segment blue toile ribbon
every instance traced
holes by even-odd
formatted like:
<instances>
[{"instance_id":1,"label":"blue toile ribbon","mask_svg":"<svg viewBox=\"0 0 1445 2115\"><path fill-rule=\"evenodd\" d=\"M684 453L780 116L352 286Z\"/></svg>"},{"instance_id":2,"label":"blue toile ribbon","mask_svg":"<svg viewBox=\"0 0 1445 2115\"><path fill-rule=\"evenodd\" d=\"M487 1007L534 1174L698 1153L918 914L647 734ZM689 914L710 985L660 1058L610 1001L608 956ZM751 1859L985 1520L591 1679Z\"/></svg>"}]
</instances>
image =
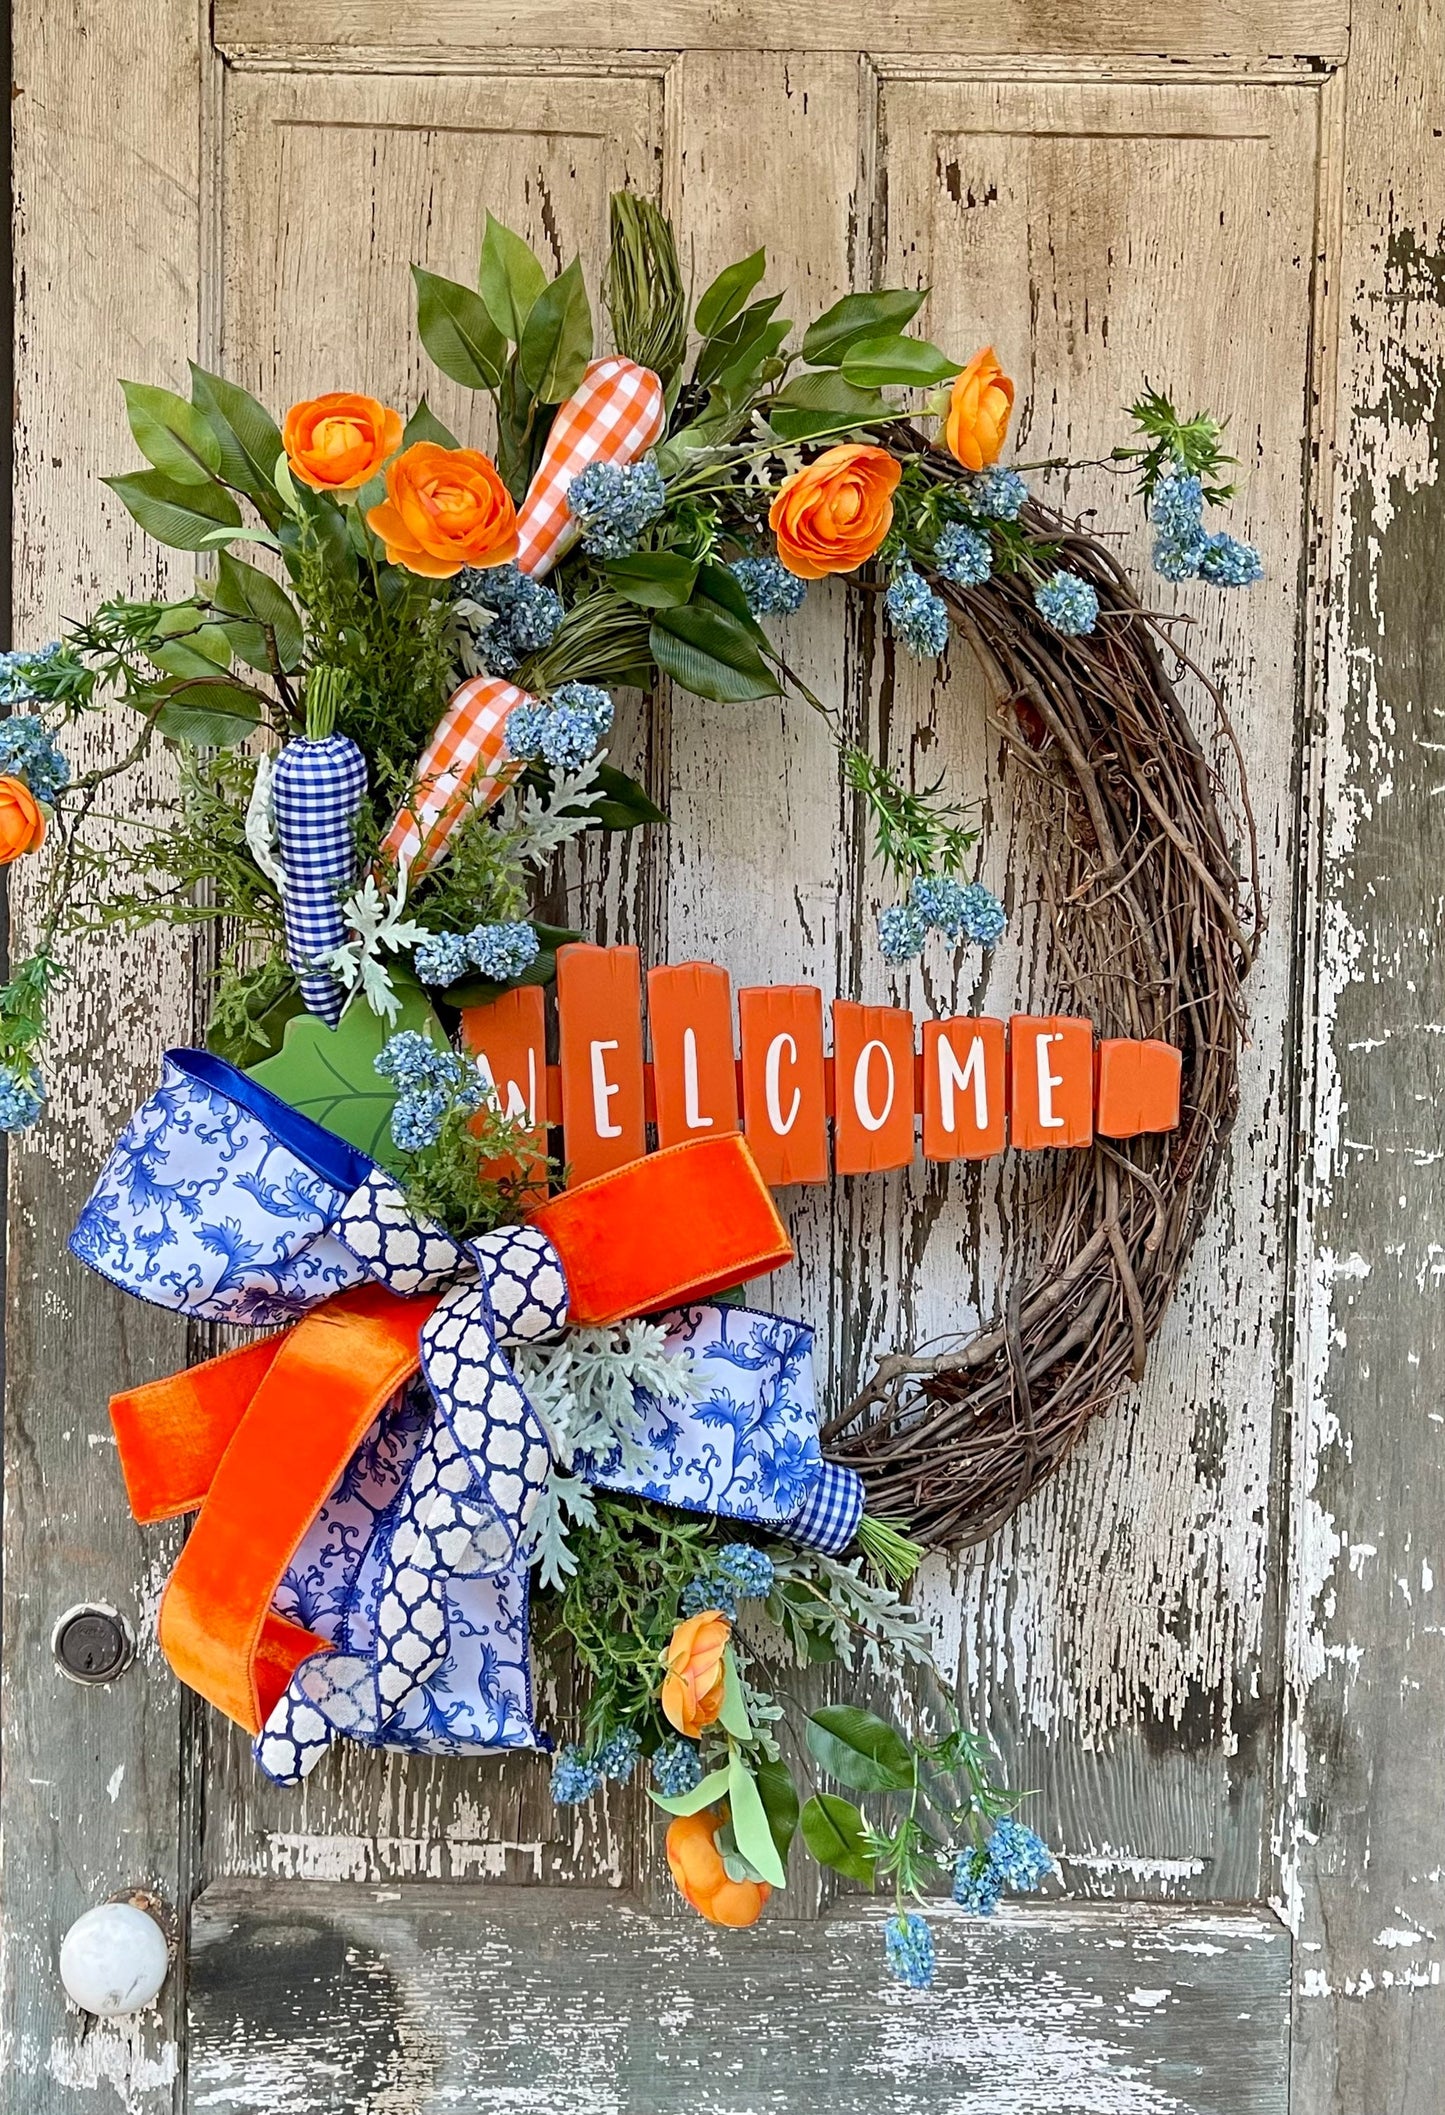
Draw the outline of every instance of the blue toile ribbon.
<instances>
[{"instance_id":1,"label":"blue toile ribbon","mask_svg":"<svg viewBox=\"0 0 1445 2115\"><path fill-rule=\"evenodd\" d=\"M276 1605L335 1647L304 1662L254 1744L259 1765L278 1782L299 1782L338 1735L370 1745L462 1754L544 1742L533 1718L524 1535L552 1461L548 1434L506 1355L507 1348L557 1335L567 1324L566 1271L555 1247L536 1227L508 1227L463 1244L414 1214L392 1177L237 1070L204 1052L171 1051L160 1088L123 1131L70 1240L78 1259L149 1302L208 1319L245 1324L286 1321L370 1277L401 1297L440 1296L420 1335L421 1379L386 1408L294 1557ZM690 1351L698 1399L681 1403L641 1397L643 1459L577 1458L573 1471L598 1486L757 1525L834 1554L851 1543L864 1507L860 1479L820 1456L809 1328L775 1315L705 1303L665 1316L668 1349Z\"/></svg>"}]
</instances>

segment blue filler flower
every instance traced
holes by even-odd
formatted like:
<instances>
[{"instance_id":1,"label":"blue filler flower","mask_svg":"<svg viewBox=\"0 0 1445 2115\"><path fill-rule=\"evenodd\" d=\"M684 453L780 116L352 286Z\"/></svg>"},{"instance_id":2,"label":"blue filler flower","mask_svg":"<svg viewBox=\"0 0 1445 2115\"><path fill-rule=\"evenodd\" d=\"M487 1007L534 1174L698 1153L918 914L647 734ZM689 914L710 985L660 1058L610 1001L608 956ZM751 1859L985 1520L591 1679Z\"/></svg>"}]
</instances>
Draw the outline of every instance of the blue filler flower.
<instances>
[{"instance_id":1,"label":"blue filler flower","mask_svg":"<svg viewBox=\"0 0 1445 2115\"><path fill-rule=\"evenodd\" d=\"M1096 592L1090 584L1074 573L1061 569L1035 589L1033 600L1038 611L1056 631L1066 636L1082 636L1093 632L1098 616L1098 601Z\"/></svg>"},{"instance_id":2,"label":"blue filler flower","mask_svg":"<svg viewBox=\"0 0 1445 2115\"><path fill-rule=\"evenodd\" d=\"M941 530L934 545L933 556L939 574L952 583L966 588L987 582L993 570L993 556L991 540L986 533L966 523L952 521Z\"/></svg>"},{"instance_id":3,"label":"blue filler flower","mask_svg":"<svg viewBox=\"0 0 1445 2115\"><path fill-rule=\"evenodd\" d=\"M1009 521L1016 520L1029 494L1023 478L1013 469L995 467L969 477L963 488L966 502L974 514L982 518Z\"/></svg>"},{"instance_id":4,"label":"blue filler flower","mask_svg":"<svg viewBox=\"0 0 1445 2115\"><path fill-rule=\"evenodd\" d=\"M1177 583L1196 577L1203 557L1210 540L1201 527L1195 527L1178 537L1160 537L1153 546L1152 561L1154 570L1167 581Z\"/></svg>"},{"instance_id":5,"label":"blue filler flower","mask_svg":"<svg viewBox=\"0 0 1445 2115\"><path fill-rule=\"evenodd\" d=\"M912 959L921 953L927 931L926 922L911 905L901 904L884 909L878 917L879 946L884 959L896 965Z\"/></svg>"},{"instance_id":6,"label":"blue filler flower","mask_svg":"<svg viewBox=\"0 0 1445 2115\"><path fill-rule=\"evenodd\" d=\"M417 976L424 984L435 987L445 987L464 975L470 967L466 936L455 933L429 934L415 946L413 961Z\"/></svg>"},{"instance_id":7,"label":"blue filler flower","mask_svg":"<svg viewBox=\"0 0 1445 2115\"><path fill-rule=\"evenodd\" d=\"M602 1780L602 1774L596 1762L587 1756L576 1744L568 1743L561 1748L554 1764L550 1792L555 1806L575 1805L591 1797L598 1789Z\"/></svg>"},{"instance_id":8,"label":"blue filler flower","mask_svg":"<svg viewBox=\"0 0 1445 2115\"><path fill-rule=\"evenodd\" d=\"M1264 570L1257 548L1224 533L1209 536L1198 563L1199 578L1216 585L1230 587L1246 587L1262 579Z\"/></svg>"},{"instance_id":9,"label":"blue filler flower","mask_svg":"<svg viewBox=\"0 0 1445 2115\"><path fill-rule=\"evenodd\" d=\"M910 889L910 906L926 923L953 941L965 938L983 947L993 947L1006 929L1006 913L998 898L980 882L962 883L949 876L922 875L915 878Z\"/></svg>"},{"instance_id":10,"label":"blue filler flower","mask_svg":"<svg viewBox=\"0 0 1445 2115\"><path fill-rule=\"evenodd\" d=\"M509 751L515 757L526 760L540 760L557 769L576 770L591 756L613 723L614 707L610 694L600 686L579 682L560 684L546 703L529 702L514 708L507 721L506 738Z\"/></svg>"},{"instance_id":11,"label":"blue filler flower","mask_svg":"<svg viewBox=\"0 0 1445 2115\"><path fill-rule=\"evenodd\" d=\"M730 1586L735 1594L743 1598L765 1599L772 1589L775 1575L773 1562L764 1551L749 1543L737 1542L726 1545L717 1555L712 1564L712 1576Z\"/></svg>"},{"instance_id":12,"label":"blue filler flower","mask_svg":"<svg viewBox=\"0 0 1445 2115\"><path fill-rule=\"evenodd\" d=\"M801 607L806 597L807 582L791 572L774 556L751 556L732 561L729 569L742 588L754 618L792 614Z\"/></svg>"},{"instance_id":13,"label":"blue filler flower","mask_svg":"<svg viewBox=\"0 0 1445 2115\"><path fill-rule=\"evenodd\" d=\"M495 983L510 983L521 977L537 958L541 946L530 924L521 921L478 925L465 936L464 945L467 959L478 972Z\"/></svg>"},{"instance_id":14,"label":"blue filler flower","mask_svg":"<svg viewBox=\"0 0 1445 2115\"><path fill-rule=\"evenodd\" d=\"M27 1067L13 1063L0 1064L0 1132L15 1133L31 1127L41 1115L45 1101L45 1089L38 1075Z\"/></svg>"},{"instance_id":15,"label":"blue filler flower","mask_svg":"<svg viewBox=\"0 0 1445 2115\"><path fill-rule=\"evenodd\" d=\"M613 558L629 555L636 549L639 535L663 513L666 500L665 481L653 455L627 466L594 462L573 479L566 495L569 511L582 527L583 548L594 557Z\"/></svg>"},{"instance_id":16,"label":"blue filler flower","mask_svg":"<svg viewBox=\"0 0 1445 2115\"><path fill-rule=\"evenodd\" d=\"M946 605L929 587L923 577L909 566L896 571L885 598L887 614L893 630L908 649L920 658L935 658L944 651L948 643L949 625Z\"/></svg>"},{"instance_id":17,"label":"blue filler flower","mask_svg":"<svg viewBox=\"0 0 1445 2115\"><path fill-rule=\"evenodd\" d=\"M651 1758L651 1774L657 1790L663 1797L679 1797L693 1790L701 1781L704 1773L699 1749L696 1743L679 1736L671 1736L662 1742Z\"/></svg>"},{"instance_id":18,"label":"blue filler flower","mask_svg":"<svg viewBox=\"0 0 1445 2115\"><path fill-rule=\"evenodd\" d=\"M52 642L43 648L31 651L23 650L0 653L0 704L13 705L28 702L37 695L37 679L42 671L62 656L60 642Z\"/></svg>"},{"instance_id":19,"label":"blue filler flower","mask_svg":"<svg viewBox=\"0 0 1445 2115\"><path fill-rule=\"evenodd\" d=\"M987 1857L1002 1887L1020 1893L1034 1892L1054 1868L1054 1860L1047 1846L1035 1832L1007 1816L996 1823L987 1842Z\"/></svg>"},{"instance_id":20,"label":"blue filler flower","mask_svg":"<svg viewBox=\"0 0 1445 2115\"><path fill-rule=\"evenodd\" d=\"M1156 482L1149 508L1149 520L1161 537L1183 543L1201 526L1203 510L1202 480L1177 468Z\"/></svg>"},{"instance_id":21,"label":"blue filler flower","mask_svg":"<svg viewBox=\"0 0 1445 2115\"><path fill-rule=\"evenodd\" d=\"M626 1782L632 1776L641 1752L641 1738L632 1726L621 1726L614 1730L596 1751L595 1764L603 1777L614 1782Z\"/></svg>"},{"instance_id":22,"label":"blue filler flower","mask_svg":"<svg viewBox=\"0 0 1445 2115\"><path fill-rule=\"evenodd\" d=\"M399 1095L391 1114L390 1129L393 1141L402 1152L415 1153L425 1151L437 1142L450 1104L450 1099L444 1088L435 1087L415 1090Z\"/></svg>"},{"instance_id":23,"label":"blue filler flower","mask_svg":"<svg viewBox=\"0 0 1445 2115\"><path fill-rule=\"evenodd\" d=\"M375 1071L404 1092L427 1088L450 1088L460 1077L460 1062L449 1046L434 1043L418 1030L401 1030L389 1037L374 1061Z\"/></svg>"},{"instance_id":24,"label":"blue filler flower","mask_svg":"<svg viewBox=\"0 0 1445 2115\"><path fill-rule=\"evenodd\" d=\"M712 1575L703 1575L689 1582L682 1592L679 1605L683 1618L689 1618L708 1610L716 1610L730 1622L736 1621L738 1611L736 1593L730 1586Z\"/></svg>"},{"instance_id":25,"label":"blue filler flower","mask_svg":"<svg viewBox=\"0 0 1445 2115\"><path fill-rule=\"evenodd\" d=\"M884 1930L887 1964L893 1975L910 1988L926 1989L932 1986L935 1970L935 1953L931 1932L923 1916L915 1912L901 1912L887 1920Z\"/></svg>"},{"instance_id":26,"label":"blue filler flower","mask_svg":"<svg viewBox=\"0 0 1445 2115\"><path fill-rule=\"evenodd\" d=\"M971 1848L959 1852L956 1857L952 1894L954 1902L970 1913L983 1917L993 1916L1003 1890L1001 1878L986 1851Z\"/></svg>"},{"instance_id":27,"label":"blue filler flower","mask_svg":"<svg viewBox=\"0 0 1445 2115\"><path fill-rule=\"evenodd\" d=\"M69 764L36 715L22 714L0 721L0 776L21 777L38 801L51 805L68 784L70 777Z\"/></svg>"}]
</instances>

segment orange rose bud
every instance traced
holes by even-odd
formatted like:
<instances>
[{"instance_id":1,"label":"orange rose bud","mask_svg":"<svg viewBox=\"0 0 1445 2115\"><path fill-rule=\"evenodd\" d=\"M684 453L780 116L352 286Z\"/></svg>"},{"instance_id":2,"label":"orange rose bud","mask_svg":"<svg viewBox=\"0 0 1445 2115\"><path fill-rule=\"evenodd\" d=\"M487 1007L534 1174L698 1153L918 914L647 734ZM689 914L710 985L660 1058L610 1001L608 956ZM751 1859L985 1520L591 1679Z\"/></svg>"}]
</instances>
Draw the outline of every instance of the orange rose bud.
<instances>
[{"instance_id":1,"label":"orange rose bud","mask_svg":"<svg viewBox=\"0 0 1445 2115\"><path fill-rule=\"evenodd\" d=\"M874 554L888 535L893 515L892 497L901 476L900 465L886 450L870 445L846 444L835 446L785 480L770 509L769 522L776 536L778 556L785 569L806 580L852 572Z\"/></svg>"},{"instance_id":2,"label":"orange rose bud","mask_svg":"<svg viewBox=\"0 0 1445 2115\"><path fill-rule=\"evenodd\" d=\"M944 435L948 449L963 467L975 474L997 462L1007 435L1015 394L1013 381L1003 373L991 345L976 353L953 383Z\"/></svg>"},{"instance_id":3,"label":"orange rose bud","mask_svg":"<svg viewBox=\"0 0 1445 2115\"><path fill-rule=\"evenodd\" d=\"M334 392L292 406L284 420L283 443L292 475L316 491L339 492L355 490L374 476L401 444L404 424L399 414L368 395Z\"/></svg>"},{"instance_id":4,"label":"orange rose bud","mask_svg":"<svg viewBox=\"0 0 1445 2115\"><path fill-rule=\"evenodd\" d=\"M483 453L463 448L449 449L432 442L417 442L395 459L386 471L387 500L368 511L368 525L385 543L387 560L419 575L436 579L452 577L465 566L488 568L515 558L519 545L515 506L494 464Z\"/></svg>"},{"instance_id":5,"label":"orange rose bud","mask_svg":"<svg viewBox=\"0 0 1445 2115\"><path fill-rule=\"evenodd\" d=\"M684 1736L693 1740L720 1716L726 1676L725 1655L731 1636L731 1623L717 1610L706 1610L679 1623L662 1658L667 1671L661 1691L662 1710L670 1722Z\"/></svg>"},{"instance_id":6,"label":"orange rose bud","mask_svg":"<svg viewBox=\"0 0 1445 2115\"><path fill-rule=\"evenodd\" d=\"M25 782L15 777L0 777L0 865L5 865L40 846L45 832L45 819L39 804Z\"/></svg>"},{"instance_id":7,"label":"orange rose bud","mask_svg":"<svg viewBox=\"0 0 1445 2115\"><path fill-rule=\"evenodd\" d=\"M684 1900L708 1921L733 1928L746 1928L757 1921L772 1891L767 1883L753 1880L735 1881L729 1878L716 1842L716 1832L726 1817L724 1810L709 1809L673 1820L666 1834L666 1853L672 1877Z\"/></svg>"}]
</instances>

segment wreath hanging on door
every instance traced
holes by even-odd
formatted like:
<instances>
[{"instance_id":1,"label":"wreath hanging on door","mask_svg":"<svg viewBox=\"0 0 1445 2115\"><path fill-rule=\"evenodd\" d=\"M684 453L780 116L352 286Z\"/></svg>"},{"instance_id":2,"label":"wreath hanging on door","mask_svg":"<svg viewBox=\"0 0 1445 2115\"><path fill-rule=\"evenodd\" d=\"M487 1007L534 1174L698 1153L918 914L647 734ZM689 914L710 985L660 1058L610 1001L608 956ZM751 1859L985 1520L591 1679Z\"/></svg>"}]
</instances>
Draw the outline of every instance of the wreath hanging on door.
<instances>
[{"instance_id":1,"label":"wreath hanging on door","mask_svg":"<svg viewBox=\"0 0 1445 2115\"><path fill-rule=\"evenodd\" d=\"M912 1731L845 1704L789 1725L777 1668L833 1659L931 1667L926 1631L899 1596L924 1547L958 1547L997 1526L1143 1364L1197 1232L1230 1127L1257 892L1241 771L1238 826L1174 686L1191 664L1171 623L1149 612L1102 540L1044 503L1003 460L1014 390L989 349L964 364L909 332L921 292L848 295L795 339L757 253L722 272L690 313L670 227L653 206L614 199L607 299L615 351L599 357L579 264L550 279L523 241L488 216L477 289L415 271L421 341L443 372L495 402L496 458L461 444L422 403L408 419L365 394L329 393L272 417L239 386L196 367L190 397L126 382L129 423L149 467L108 481L145 532L214 566L178 601L109 600L47 650L8 655L0 767L0 857L50 847L38 941L0 996L0 1123L21 1131L43 1112L39 1053L65 935L167 920L217 935L205 1047L169 1053L161 1086L123 1132L71 1239L76 1255L119 1286L199 1320L284 1327L111 1405L132 1508L144 1520L200 1509L161 1609L161 1641L176 1672L252 1732L263 1769L296 1783L338 1736L430 1753L551 1745L534 1720L530 1625L565 1643L585 1677L578 1735L556 1758L554 1797L571 1804L647 1759L679 1889L714 1922L750 1924L783 1874L795 1830L822 1864L895 1889L887 1957L904 1982L929 1980L932 1941L911 1900L942 1870L972 1910L1042 1882L1051 1860L940 1693ZM938 1351L897 1350L819 1429L806 1326L738 1304L734 1289L787 1258L789 1241L745 1140L726 1122L560 1189L536 1093L506 1102L467 1025L549 984L583 937L541 916L541 884L583 833L660 825L647 792L605 760L615 689L656 683L736 705L790 693L824 718L890 889L877 931L887 961L1001 938L1006 908L968 870L978 833L950 788L907 786L789 666L786 620L826 576L855 578L898 649L931 660L961 637L984 664L1036 837L1063 982L1117 1048L1168 1046L1180 1092L1178 1125L1123 1124L1058 1160L1048 1240L991 1325ZM1163 578L1247 586L1258 555L1202 518L1230 493L1219 425L1147 392L1114 459L1145 503ZM175 751L180 791L113 818L104 850L93 839L109 786L162 740ZM73 775L59 740L117 705L134 717L124 757ZM599 1133L621 1090L594 1070ZM897 1803L873 1818L824 1782ZM801 1810L791 1753L820 1781Z\"/></svg>"}]
</instances>

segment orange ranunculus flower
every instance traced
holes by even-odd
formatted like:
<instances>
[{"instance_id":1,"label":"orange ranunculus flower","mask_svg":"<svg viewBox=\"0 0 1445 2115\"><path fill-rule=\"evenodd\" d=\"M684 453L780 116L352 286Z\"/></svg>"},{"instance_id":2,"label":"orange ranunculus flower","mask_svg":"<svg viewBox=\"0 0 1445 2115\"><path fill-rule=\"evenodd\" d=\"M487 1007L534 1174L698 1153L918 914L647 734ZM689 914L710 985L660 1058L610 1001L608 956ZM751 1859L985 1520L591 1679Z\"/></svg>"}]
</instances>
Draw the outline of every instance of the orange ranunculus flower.
<instances>
[{"instance_id":1,"label":"orange ranunculus flower","mask_svg":"<svg viewBox=\"0 0 1445 2115\"><path fill-rule=\"evenodd\" d=\"M662 1710L670 1722L686 1738L695 1739L705 1727L716 1722L721 1712L725 1679L724 1656L731 1637L731 1624L718 1610L706 1610L677 1624L662 1660L667 1670L661 1693Z\"/></svg>"},{"instance_id":2,"label":"orange ranunculus flower","mask_svg":"<svg viewBox=\"0 0 1445 2115\"><path fill-rule=\"evenodd\" d=\"M376 474L401 444L404 426L400 414L371 397L347 392L333 392L292 406L284 420L283 445L292 474L314 490L332 493L355 490Z\"/></svg>"},{"instance_id":3,"label":"orange ranunculus flower","mask_svg":"<svg viewBox=\"0 0 1445 2115\"><path fill-rule=\"evenodd\" d=\"M519 545L516 510L495 465L480 452L422 441L406 449L387 469L387 500L368 511L368 524L385 543L387 560L427 578L449 578L466 566L488 568L515 558Z\"/></svg>"},{"instance_id":4,"label":"orange ranunculus flower","mask_svg":"<svg viewBox=\"0 0 1445 2115\"><path fill-rule=\"evenodd\" d=\"M1003 372L991 345L976 353L953 382L944 435L948 449L963 467L975 474L997 462L1007 434L1015 394L1013 381Z\"/></svg>"},{"instance_id":5,"label":"orange ranunculus flower","mask_svg":"<svg viewBox=\"0 0 1445 2115\"><path fill-rule=\"evenodd\" d=\"M779 559L787 570L806 580L854 571L881 546L892 524L892 497L901 476L899 463L884 449L869 445L846 444L835 446L785 480L770 509L769 522L775 534Z\"/></svg>"},{"instance_id":6,"label":"orange ranunculus flower","mask_svg":"<svg viewBox=\"0 0 1445 2115\"><path fill-rule=\"evenodd\" d=\"M45 832L45 819L39 804L25 783L16 777L0 777L0 865L5 865L40 846Z\"/></svg>"},{"instance_id":7,"label":"orange ranunculus flower","mask_svg":"<svg viewBox=\"0 0 1445 2115\"><path fill-rule=\"evenodd\" d=\"M729 1878L716 1842L716 1832L726 1817L723 1809L706 1809L693 1815L674 1818L666 1834L666 1853L672 1877L683 1898L706 1919L718 1925L741 1928L755 1924L772 1890L766 1882L752 1880L736 1881Z\"/></svg>"}]
</instances>

